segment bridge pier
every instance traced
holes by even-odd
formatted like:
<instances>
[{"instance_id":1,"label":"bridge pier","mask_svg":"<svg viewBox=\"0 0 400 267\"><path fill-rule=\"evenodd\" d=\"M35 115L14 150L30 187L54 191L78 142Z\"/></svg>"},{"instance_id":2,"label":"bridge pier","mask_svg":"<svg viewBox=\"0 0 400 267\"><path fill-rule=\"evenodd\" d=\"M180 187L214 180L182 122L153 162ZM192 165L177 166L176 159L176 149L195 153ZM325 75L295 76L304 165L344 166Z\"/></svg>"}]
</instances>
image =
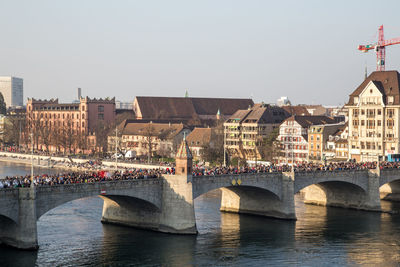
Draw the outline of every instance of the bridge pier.
<instances>
[{"instance_id":1,"label":"bridge pier","mask_svg":"<svg viewBox=\"0 0 400 267\"><path fill-rule=\"evenodd\" d=\"M381 199L389 201L393 201L398 202L400 201L400 180L398 180L382 185L380 189L380 195Z\"/></svg>"},{"instance_id":2,"label":"bridge pier","mask_svg":"<svg viewBox=\"0 0 400 267\"><path fill-rule=\"evenodd\" d=\"M38 249L37 230L36 203L36 192L29 188L18 188L18 201L17 206L13 207L18 209L18 215L15 222L10 219L6 219L3 217L0 221L0 243L2 244L20 249L29 250L34 250Z\"/></svg>"},{"instance_id":3,"label":"bridge pier","mask_svg":"<svg viewBox=\"0 0 400 267\"><path fill-rule=\"evenodd\" d=\"M102 220L103 223L111 223L125 225L167 233L182 234L197 234L193 197L192 174L192 156L185 139L177 153L176 162L176 170L175 175L167 175L158 179L163 179L161 194L161 206L157 207L139 199L131 199L113 196L102 196L104 202Z\"/></svg>"},{"instance_id":4,"label":"bridge pier","mask_svg":"<svg viewBox=\"0 0 400 267\"><path fill-rule=\"evenodd\" d=\"M294 202L294 178L293 173L282 173L281 195L278 196L266 190L255 187L247 186L234 186L222 188L221 206L220 211L264 216L281 219L289 219L294 220L296 219Z\"/></svg>"},{"instance_id":5,"label":"bridge pier","mask_svg":"<svg viewBox=\"0 0 400 267\"><path fill-rule=\"evenodd\" d=\"M313 204L327 206L347 208L371 211L381 211L379 191L379 180L380 174L378 168L373 170L368 170L368 173L364 172L353 173L355 179L366 179L366 188L362 188L352 183L344 181L330 181L313 184L301 190L306 204Z\"/></svg>"}]
</instances>

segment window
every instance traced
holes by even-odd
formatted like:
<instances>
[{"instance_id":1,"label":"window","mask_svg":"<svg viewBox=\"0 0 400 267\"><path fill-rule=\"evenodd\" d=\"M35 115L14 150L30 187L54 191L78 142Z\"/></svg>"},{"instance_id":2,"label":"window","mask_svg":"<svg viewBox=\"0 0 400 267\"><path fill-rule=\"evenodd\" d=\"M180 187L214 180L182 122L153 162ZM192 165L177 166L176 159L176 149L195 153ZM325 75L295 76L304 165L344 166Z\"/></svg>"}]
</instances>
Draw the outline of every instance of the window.
<instances>
[{"instance_id":1,"label":"window","mask_svg":"<svg viewBox=\"0 0 400 267\"><path fill-rule=\"evenodd\" d=\"M394 116L394 109L387 109L387 115L390 119L391 118Z\"/></svg>"},{"instance_id":2,"label":"window","mask_svg":"<svg viewBox=\"0 0 400 267\"><path fill-rule=\"evenodd\" d=\"M104 114L100 113L99 115L98 113L98 119L100 120L104 120Z\"/></svg>"},{"instance_id":3,"label":"window","mask_svg":"<svg viewBox=\"0 0 400 267\"><path fill-rule=\"evenodd\" d=\"M100 105L98 107L98 112L104 112L104 106Z\"/></svg>"},{"instance_id":4,"label":"window","mask_svg":"<svg viewBox=\"0 0 400 267\"><path fill-rule=\"evenodd\" d=\"M390 129L392 129L394 125L394 120L393 119L389 119L388 121L387 119L387 127Z\"/></svg>"},{"instance_id":5,"label":"window","mask_svg":"<svg viewBox=\"0 0 400 267\"><path fill-rule=\"evenodd\" d=\"M393 104L394 100L394 97L393 96L389 96L388 98L388 102L389 104Z\"/></svg>"}]
</instances>

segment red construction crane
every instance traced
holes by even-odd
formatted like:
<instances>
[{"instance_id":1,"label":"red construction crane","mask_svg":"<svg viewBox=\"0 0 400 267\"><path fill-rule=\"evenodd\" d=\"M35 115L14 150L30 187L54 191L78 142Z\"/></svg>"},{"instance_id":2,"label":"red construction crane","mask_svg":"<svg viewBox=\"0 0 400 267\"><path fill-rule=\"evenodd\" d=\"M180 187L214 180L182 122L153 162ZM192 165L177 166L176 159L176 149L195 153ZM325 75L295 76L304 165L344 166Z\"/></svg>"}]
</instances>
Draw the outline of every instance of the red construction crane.
<instances>
[{"instance_id":1,"label":"red construction crane","mask_svg":"<svg viewBox=\"0 0 400 267\"><path fill-rule=\"evenodd\" d=\"M367 52L370 50L374 49L377 55L377 71L384 71L385 69L385 47L391 45L400 44L400 37L387 40L384 40L384 33L383 26L382 24L379 28L379 33L378 42L373 44L361 45L358 46L358 50L365 52Z\"/></svg>"}]
</instances>

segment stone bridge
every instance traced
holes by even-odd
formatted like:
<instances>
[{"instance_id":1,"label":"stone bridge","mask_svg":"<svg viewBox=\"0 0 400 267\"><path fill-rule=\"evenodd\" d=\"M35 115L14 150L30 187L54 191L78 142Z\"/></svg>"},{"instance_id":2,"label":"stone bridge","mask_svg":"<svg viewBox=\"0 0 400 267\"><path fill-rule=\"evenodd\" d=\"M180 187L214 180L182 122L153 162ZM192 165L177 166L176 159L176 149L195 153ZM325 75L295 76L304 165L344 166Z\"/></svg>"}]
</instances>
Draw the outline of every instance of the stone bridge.
<instances>
[{"instance_id":1,"label":"stone bridge","mask_svg":"<svg viewBox=\"0 0 400 267\"><path fill-rule=\"evenodd\" d=\"M221 211L252 214L284 219L296 219L294 195L298 193L302 194L306 203L376 211L380 211L380 198L393 199L400 195L400 169L379 169L355 171L332 171L242 174L236 175L192 176L192 164L190 150L184 141L177 153L176 164L176 175L168 175L155 179L146 179L49 186L43 186L32 188L20 188L0 189L0 243L23 249L37 249L37 221L43 214L56 207L72 200L98 195L104 200L102 222L124 225L176 234L197 234L194 205L194 199L215 189L222 189Z\"/></svg>"},{"instance_id":2,"label":"stone bridge","mask_svg":"<svg viewBox=\"0 0 400 267\"><path fill-rule=\"evenodd\" d=\"M324 205L375 211L380 211L380 197L392 199L400 194L400 169L389 169L383 170L375 170L280 173L266 173L231 175L203 176L193 177L185 172L175 175L167 175L158 179L146 179L49 186L41 186L34 189L28 188L0 189L0 241L5 244L24 249L37 249L37 238L36 221L49 210L72 200L99 195L104 201L102 222L118 224L170 233L189 234L197 234L194 206L194 199L210 191L217 189L222 189L221 211L252 214L285 219L295 219L294 196L297 192L303 194L305 202Z\"/></svg>"}]
</instances>

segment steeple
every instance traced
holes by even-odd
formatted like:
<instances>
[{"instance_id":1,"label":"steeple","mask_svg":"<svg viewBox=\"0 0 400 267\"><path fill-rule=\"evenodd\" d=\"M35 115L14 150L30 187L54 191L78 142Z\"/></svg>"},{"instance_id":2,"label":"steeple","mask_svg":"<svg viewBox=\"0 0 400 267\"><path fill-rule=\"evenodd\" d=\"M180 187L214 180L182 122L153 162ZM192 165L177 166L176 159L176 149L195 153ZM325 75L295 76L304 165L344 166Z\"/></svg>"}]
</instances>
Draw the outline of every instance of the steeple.
<instances>
[{"instance_id":1,"label":"steeple","mask_svg":"<svg viewBox=\"0 0 400 267\"><path fill-rule=\"evenodd\" d=\"M177 152L176 157L176 167L175 174L178 175L191 175L192 173L192 161L193 157L188 144L187 145L186 137L184 134L184 137Z\"/></svg>"},{"instance_id":2,"label":"steeple","mask_svg":"<svg viewBox=\"0 0 400 267\"><path fill-rule=\"evenodd\" d=\"M185 98L188 98L189 97L188 90L186 88L185 94Z\"/></svg>"}]
</instances>

